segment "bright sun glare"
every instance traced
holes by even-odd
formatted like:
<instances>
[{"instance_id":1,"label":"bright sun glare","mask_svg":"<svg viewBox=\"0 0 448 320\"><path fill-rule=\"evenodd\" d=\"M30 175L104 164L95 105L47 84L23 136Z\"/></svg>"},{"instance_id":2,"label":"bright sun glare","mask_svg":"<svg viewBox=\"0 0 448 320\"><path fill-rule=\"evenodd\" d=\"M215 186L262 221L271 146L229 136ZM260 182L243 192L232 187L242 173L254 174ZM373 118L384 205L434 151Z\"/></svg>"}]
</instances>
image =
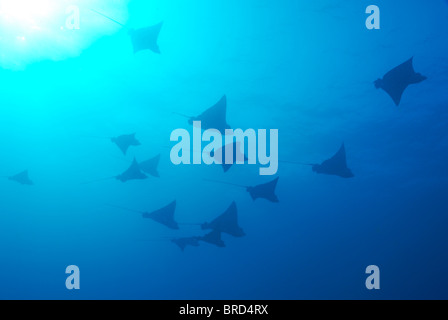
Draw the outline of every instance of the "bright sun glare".
<instances>
[{"instance_id":1,"label":"bright sun glare","mask_svg":"<svg viewBox=\"0 0 448 320\"><path fill-rule=\"evenodd\" d=\"M53 13L54 5L53 0L0 0L0 17L14 23L23 23L32 24L36 22L36 20L45 18L49 16Z\"/></svg>"},{"instance_id":2,"label":"bright sun glare","mask_svg":"<svg viewBox=\"0 0 448 320\"><path fill-rule=\"evenodd\" d=\"M101 9L115 17L119 13L127 11L127 0L34 0L0 0L0 69L22 70L35 62L51 60L58 61L78 56L96 40L105 35L115 34L120 29L111 23L107 23L104 18L89 11L92 2L101 2ZM81 28L72 29L68 27L74 13L73 6L78 10L78 14L84 14Z\"/></svg>"}]
</instances>

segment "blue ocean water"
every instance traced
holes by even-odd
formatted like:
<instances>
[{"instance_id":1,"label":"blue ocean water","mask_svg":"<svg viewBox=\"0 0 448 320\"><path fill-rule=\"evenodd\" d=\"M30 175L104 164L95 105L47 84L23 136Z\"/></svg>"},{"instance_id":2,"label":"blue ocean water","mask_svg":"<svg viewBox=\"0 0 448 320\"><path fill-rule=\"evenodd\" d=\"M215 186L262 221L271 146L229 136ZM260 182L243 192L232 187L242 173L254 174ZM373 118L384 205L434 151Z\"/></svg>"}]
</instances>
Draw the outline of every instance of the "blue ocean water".
<instances>
[{"instance_id":1,"label":"blue ocean water","mask_svg":"<svg viewBox=\"0 0 448 320\"><path fill-rule=\"evenodd\" d=\"M23 186L4 179L0 180L0 299L448 299L447 211L448 162L448 6L446 1L374 1L381 10L381 30L367 30L365 9L373 1L230 0L182 0L81 1L54 1L50 17L32 20L34 10L24 19L1 19L1 82L0 133L1 159L0 176L10 176L28 168L34 187ZM177 128L192 129L184 118L172 113L199 114L226 94L227 98L227 119L233 128L278 129L280 161L320 162L330 157L345 143L348 163L356 178L350 179L315 174L306 166L279 163L277 194L281 202L253 201L243 189L203 181L210 178L239 184L257 185L273 179L259 174L257 166L239 165L224 173L220 166L192 165L174 166L170 160L170 133ZM181 251L169 238L205 234L199 227L184 225L176 232L134 213L106 206L110 204L151 212L173 201L177 201L176 220L185 223L199 223L212 220L235 201L238 207L239 223L247 235L241 239L224 235L225 249L204 244ZM415 69L429 79L407 88L398 108L384 91L376 90L372 82L413 56ZM145 51L134 54L126 29L90 11L99 10L136 29L164 21L158 42L162 54ZM84 183L122 173L135 157L142 160L161 154L160 177L125 183L112 180ZM94 137L111 137L135 132L142 146L132 147L125 157L109 140ZM365 288L365 268L373 264L381 269L381 289L370 291ZM78 265L81 273L81 290L66 290L66 266ZM64 30L67 5L80 7L80 30Z\"/></svg>"}]
</instances>

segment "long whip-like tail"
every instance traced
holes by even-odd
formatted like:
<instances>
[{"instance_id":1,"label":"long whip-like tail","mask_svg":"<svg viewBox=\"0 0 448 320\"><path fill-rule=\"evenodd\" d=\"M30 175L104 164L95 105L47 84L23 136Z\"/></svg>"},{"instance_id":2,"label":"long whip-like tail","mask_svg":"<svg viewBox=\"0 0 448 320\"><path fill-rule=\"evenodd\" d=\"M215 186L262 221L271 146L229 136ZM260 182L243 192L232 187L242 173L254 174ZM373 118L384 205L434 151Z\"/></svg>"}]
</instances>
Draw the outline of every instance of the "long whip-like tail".
<instances>
[{"instance_id":1,"label":"long whip-like tail","mask_svg":"<svg viewBox=\"0 0 448 320\"><path fill-rule=\"evenodd\" d=\"M105 18L123 27L124 27L126 26L122 23L102 13L93 9L90 10Z\"/></svg>"},{"instance_id":2,"label":"long whip-like tail","mask_svg":"<svg viewBox=\"0 0 448 320\"><path fill-rule=\"evenodd\" d=\"M114 208L119 209L125 211L136 213L143 214L144 212L129 208L115 205L110 204L106 204L104 205L112 208Z\"/></svg>"},{"instance_id":3,"label":"long whip-like tail","mask_svg":"<svg viewBox=\"0 0 448 320\"><path fill-rule=\"evenodd\" d=\"M174 114L184 117L190 119L194 117L190 116L177 112L171 112Z\"/></svg>"}]
</instances>

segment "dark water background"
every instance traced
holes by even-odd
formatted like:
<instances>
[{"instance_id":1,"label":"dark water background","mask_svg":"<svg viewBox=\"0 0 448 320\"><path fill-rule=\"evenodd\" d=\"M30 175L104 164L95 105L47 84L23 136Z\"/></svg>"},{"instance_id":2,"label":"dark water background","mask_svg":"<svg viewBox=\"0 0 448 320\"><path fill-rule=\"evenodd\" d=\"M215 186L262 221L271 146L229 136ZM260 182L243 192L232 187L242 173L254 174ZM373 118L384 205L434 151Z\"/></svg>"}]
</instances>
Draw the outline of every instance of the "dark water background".
<instances>
[{"instance_id":1,"label":"dark water background","mask_svg":"<svg viewBox=\"0 0 448 320\"><path fill-rule=\"evenodd\" d=\"M0 186L0 298L167 299L358 299L447 298L448 154L448 7L445 1L374 1L381 9L381 30L367 31L365 9L372 1L227 0L163 1L104 1L80 2L83 25L78 33L65 34L54 44L49 37L19 50L9 38L20 35L17 30L3 23L0 109L1 175L11 175L28 168L36 186L26 187L2 179ZM357 177L348 180L314 174L308 167L280 164L277 204L259 200L254 203L244 190L202 181L209 178L251 185L267 182L272 178L259 176L257 166L235 166L225 175L219 166L173 166L169 160L170 131L189 127L186 120L171 113L199 114L225 94L228 98L227 119L233 128L280 129L279 159L305 162L326 160L345 142L349 166ZM207 222L225 210L233 200L238 204L240 224L247 236L240 239L224 236L227 247L222 249L205 244L182 252L166 237L202 235L198 227L186 226L176 233L138 215L106 207L107 202L146 211L159 208L177 199L176 219L182 222ZM373 81L414 55L414 68L429 78L425 82L408 88L398 108L385 93L374 88ZM165 21L159 40L161 56L148 51L133 55L127 32L89 12L90 6L104 10L132 26L139 27ZM126 183L111 180L82 186L82 182L122 173L134 156L142 160L161 153L160 178ZM143 146L131 149L125 158L109 141L86 136L113 136L136 132ZM75 292L65 289L65 267L74 263L81 268L81 290ZM373 263L381 268L381 290L372 292L365 289L365 268Z\"/></svg>"}]
</instances>

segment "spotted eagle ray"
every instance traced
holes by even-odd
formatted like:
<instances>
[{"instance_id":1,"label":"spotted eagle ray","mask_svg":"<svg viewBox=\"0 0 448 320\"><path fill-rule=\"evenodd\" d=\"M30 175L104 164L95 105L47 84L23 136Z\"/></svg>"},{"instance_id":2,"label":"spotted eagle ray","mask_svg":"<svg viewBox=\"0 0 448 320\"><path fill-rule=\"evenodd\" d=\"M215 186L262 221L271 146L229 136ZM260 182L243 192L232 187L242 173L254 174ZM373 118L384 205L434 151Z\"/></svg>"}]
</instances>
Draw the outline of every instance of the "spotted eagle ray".
<instances>
[{"instance_id":1,"label":"spotted eagle ray","mask_svg":"<svg viewBox=\"0 0 448 320\"><path fill-rule=\"evenodd\" d=\"M135 157L131 165L126 171L119 175L115 177L118 180L124 183L128 181L135 180L142 180L147 179L147 176L142 172L138 163Z\"/></svg>"},{"instance_id":2,"label":"spotted eagle ray","mask_svg":"<svg viewBox=\"0 0 448 320\"><path fill-rule=\"evenodd\" d=\"M84 183L82 184L87 184L109 180L115 179L125 183L132 180L144 180L148 178L142 171L135 157L132 163L128 169L127 169L122 173L118 175L110 177L100 179Z\"/></svg>"},{"instance_id":3,"label":"spotted eagle ray","mask_svg":"<svg viewBox=\"0 0 448 320\"><path fill-rule=\"evenodd\" d=\"M376 89L383 89L392 99L397 106L399 106L402 96L407 87L412 84L416 84L421 82L427 79L427 77L415 72L413 66L413 57L402 64L394 68L384 75L383 79L379 79L374 82Z\"/></svg>"},{"instance_id":4,"label":"spotted eagle ray","mask_svg":"<svg viewBox=\"0 0 448 320\"><path fill-rule=\"evenodd\" d=\"M267 183L262 184L254 186L247 186L231 183L220 181L208 179L203 179L206 181L230 185L246 189L246 190L254 201L260 198L265 199L269 201L274 203L278 203L279 199L275 193L275 191L279 178L279 176L273 180Z\"/></svg>"},{"instance_id":5,"label":"spotted eagle ray","mask_svg":"<svg viewBox=\"0 0 448 320\"><path fill-rule=\"evenodd\" d=\"M329 159L322 162L321 164L305 163L290 161L279 161L285 163L303 165L310 166L312 167L312 171L318 174L331 175L335 175L344 178L353 178L354 175L347 165L346 156L345 144L343 143L339 150L334 156Z\"/></svg>"},{"instance_id":6,"label":"spotted eagle ray","mask_svg":"<svg viewBox=\"0 0 448 320\"><path fill-rule=\"evenodd\" d=\"M175 238L171 240L174 244L175 243L183 252L187 246L191 246L196 247L200 246L199 239L199 237L186 237L182 238Z\"/></svg>"},{"instance_id":7,"label":"spotted eagle ray","mask_svg":"<svg viewBox=\"0 0 448 320\"><path fill-rule=\"evenodd\" d=\"M174 201L162 208L152 212L140 211L119 206L113 205L109 205L107 206L127 211L136 213L141 214L144 219L150 219L163 225L171 229L178 230L180 225L175 221L174 216L176 208L176 201Z\"/></svg>"},{"instance_id":8,"label":"spotted eagle ray","mask_svg":"<svg viewBox=\"0 0 448 320\"><path fill-rule=\"evenodd\" d=\"M158 44L158 40L161 29L163 25L163 22L150 26L137 29L128 28L123 24L112 18L102 13L95 10L91 10L94 12L119 25L127 29L132 42L134 54L141 51L149 50L155 53L160 54L161 52Z\"/></svg>"},{"instance_id":9,"label":"spotted eagle ray","mask_svg":"<svg viewBox=\"0 0 448 320\"><path fill-rule=\"evenodd\" d=\"M217 103L199 115L197 116L188 116L180 113L174 112L176 114L180 115L189 119L188 121L191 126L195 121L200 121L202 130L214 129L219 131L221 134L225 134L225 130L231 128L227 123L226 117L227 99L225 94Z\"/></svg>"},{"instance_id":10,"label":"spotted eagle ray","mask_svg":"<svg viewBox=\"0 0 448 320\"><path fill-rule=\"evenodd\" d=\"M160 160L161 155L160 154L150 159L139 163L139 166L142 171L154 177L160 177L158 170L158 167Z\"/></svg>"},{"instance_id":11,"label":"spotted eagle ray","mask_svg":"<svg viewBox=\"0 0 448 320\"><path fill-rule=\"evenodd\" d=\"M123 135L116 137L111 138L111 141L117 145L124 155L126 155L128 150L131 146L139 146L142 144L135 138L136 134L135 133L127 135Z\"/></svg>"},{"instance_id":12,"label":"spotted eagle ray","mask_svg":"<svg viewBox=\"0 0 448 320\"><path fill-rule=\"evenodd\" d=\"M216 230L214 230L204 236L200 237L197 237L198 240L204 242L214 245L218 247L225 247L225 244L221 237L221 232Z\"/></svg>"},{"instance_id":13,"label":"spotted eagle ray","mask_svg":"<svg viewBox=\"0 0 448 320\"><path fill-rule=\"evenodd\" d=\"M238 224L238 218L237 207L234 201L225 212L209 223L205 223L201 225L202 230L214 230L231 235L235 237L242 237L246 235L243 230Z\"/></svg>"},{"instance_id":14,"label":"spotted eagle ray","mask_svg":"<svg viewBox=\"0 0 448 320\"><path fill-rule=\"evenodd\" d=\"M351 178L355 176L347 166L345 144L342 144L339 150L334 156L320 164L313 164L312 167L313 171L319 174L334 175L344 178Z\"/></svg>"},{"instance_id":15,"label":"spotted eagle ray","mask_svg":"<svg viewBox=\"0 0 448 320\"><path fill-rule=\"evenodd\" d=\"M140 146L141 144L136 138L136 133L132 133L134 134L126 134L115 137L111 137L91 136L83 136L87 138L102 139L107 139L111 141L113 143L121 150L124 155L126 155L128 150L131 146Z\"/></svg>"},{"instance_id":16,"label":"spotted eagle ray","mask_svg":"<svg viewBox=\"0 0 448 320\"><path fill-rule=\"evenodd\" d=\"M240 146L240 142L235 142L230 145L226 145L221 148L220 148L215 152L211 152L209 155L220 163L225 173L229 171L229 169L234 165L232 164L236 164L238 159L244 159L242 160L247 161L249 160L247 156L242 152ZM226 163L226 152L228 147L234 148L233 149L233 163Z\"/></svg>"},{"instance_id":17,"label":"spotted eagle ray","mask_svg":"<svg viewBox=\"0 0 448 320\"><path fill-rule=\"evenodd\" d=\"M34 185L34 184L29 177L29 175L28 170L26 170L24 171L12 176L5 176L2 178L7 178L8 180L16 182L20 184L25 185L31 186Z\"/></svg>"}]
</instances>

